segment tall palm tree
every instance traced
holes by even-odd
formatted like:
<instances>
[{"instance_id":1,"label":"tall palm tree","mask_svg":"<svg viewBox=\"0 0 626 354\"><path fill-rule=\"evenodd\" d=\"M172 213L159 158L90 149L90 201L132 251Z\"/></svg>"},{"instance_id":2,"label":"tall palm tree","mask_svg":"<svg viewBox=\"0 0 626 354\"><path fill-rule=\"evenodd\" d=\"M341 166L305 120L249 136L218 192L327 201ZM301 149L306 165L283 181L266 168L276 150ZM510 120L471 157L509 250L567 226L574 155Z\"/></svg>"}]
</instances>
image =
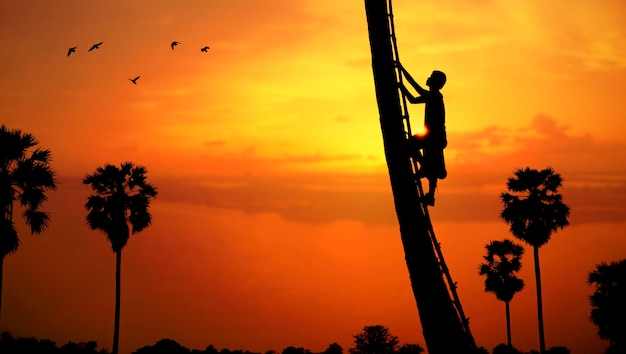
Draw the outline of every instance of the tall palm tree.
<instances>
[{"instance_id":1,"label":"tall palm tree","mask_svg":"<svg viewBox=\"0 0 626 354\"><path fill-rule=\"evenodd\" d=\"M37 147L38 142L33 135L10 129L2 125L0 129L0 207L2 211L0 218L0 309L1 305L3 262L6 255L16 252L19 245L19 237L13 221L13 206L15 201L19 202L20 206L24 208L23 217L26 223L30 228L32 234L39 234L47 228L50 217L48 213L39 210L40 206L47 200L46 191L51 190L56 190L55 174L50 165L51 155L50 150Z\"/></svg>"},{"instance_id":2,"label":"tall palm tree","mask_svg":"<svg viewBox=\"0 0 626 354\"><path fill-rule=\"evenodd\" d=\"M501 219L509 224L511 233L517 238L532 246L533 250L537 298L539 336L540 342L540 352L545 354L545 339L543 321L539 253L539 248L549 241L552 233L569 225L568 219L571 209L562 201L562 197L559 191L563 181L562 177L549 167L542 170L527 168L515 170L514 177L508 178L507 185L508 191L501 193L500 197L503 204L503 208L500 214Z\"/></svg>"},{"instance_id":3,"label":"tall palm tree","mask_svg":"<svg viewBox=\"0 0 626 354\"><path fill-rule=\"evenodd\" d=\"M487 263L482 263L479 267L479 274L485 276L485 291L494 293L498 300L505 302L507 333L507 342L509 347L512 347L511 331L510 324L510 308L509 303L513 298L514 294L522 290L524 286L524 281L515 275L521 268L521 257L524 252L524 247L506 239L502 241L492 241L485 246L487 254L483 257Z\"/></svg>"},{"instance_id":4,"label":"tall palm tree","mask_svg":"<svg viewBox=\"0 0 626 354\"><path fill-rule=\"evenodd\" d=\"M589 285L595 285L595 293L589 297L592 307L590 319L594 324L598 326L598 337L609 340L611 344L611 349L617 352L626 352L626 258L620 261L607 263L603 262L597 265L595 269L589 273L587 281Z\"/></svg>"},{"instance_id":5,"label":"tall palm tree","mask_svg":"<svg viewBox=\"0 0 626 354\"><path fill-rule=\"evenodd\" d=\"M107 164L103 167L98 167L93 175L87 175L82 183L90 185L95 194L90 196L85 206L89 212L86 218L88 224L92 230L99 230L105 233L112 246L113 251L116 255L116 297L113 348L112 353L117 354L119 342L121 253L128 240L130 235L143 230L151 224L151 215L148 210L151 198L156 196L157 192L154 186L146 182L146 170L143 166L135 165L129 162L125 162L119 167Z\"/></svg>"}]
</instances>

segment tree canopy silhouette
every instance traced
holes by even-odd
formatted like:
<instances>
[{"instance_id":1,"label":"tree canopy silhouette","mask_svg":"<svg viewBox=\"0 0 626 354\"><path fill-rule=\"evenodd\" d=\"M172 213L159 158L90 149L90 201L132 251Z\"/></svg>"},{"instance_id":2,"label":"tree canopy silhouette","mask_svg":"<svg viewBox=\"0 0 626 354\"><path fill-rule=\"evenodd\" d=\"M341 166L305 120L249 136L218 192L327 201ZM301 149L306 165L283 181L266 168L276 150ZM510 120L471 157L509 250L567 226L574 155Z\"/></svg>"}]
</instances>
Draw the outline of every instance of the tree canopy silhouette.
<instances>
[{"instance_id":1,"label":"tree canopy silhouette","mask_svg":"<svg viewBox=\"0 0 626 354\"><path fill-rule=\"evenodd\" d=\"M343 354L343 349L338 343L334 342L330 344L321 354Z\"/></svg>"},{"instance_id":2,"label":"tree canopy silhouette","mask_svg":"<svg viewBox=\"0 0 626 354\"><path fill-rule=\"evenodd\" d=\"M595 291L589 298L592 307L590 319L598 328L597 333L599 337L610 341L610 350L616 352L622 353L626 352L626 258L620 261L607 263L602 262L595 267L588 275L587 279L588 285L595 285Z\"/></svg>"},{"instance_id":3,"label":"tree canopy silhouette","mask_svg":"<svg viewBox=\"0 0 626 354\"><path fill-rule=\"evenodd\" d=\"M50 150L38 147L39 143L33 135L17 130L8 129L4 124L0 128L0 206L2 210L0 221L0 315L1 313L2 279L4 257L18 250L19 238L13 219L14 205L16 201L24 210L22 215L32 234L39 234L47 228L50 219L49 214L40 210L41 205L47 200L46 191L51 190L56 190L55 174L50 165L51 155Z\"/></svg>"},{"instance_id":4,"label":"tree canopy silhouette","mask_svg":"<svg viewBox=\"0 0 626 354\"><path fill-rule=\"evenodd\" d=\"M286 347L282 350L282 354L312 354L312 352L310 350L303 347L299 347L289 346L287 347Z\"/></svg>"},{"instance_id":5,"label":"tree canopy silhouette","mask_svg":"<svg viewBox=\"0 0 626 354\"><path fill-rule=\"evenodd\" d=\"M154 345L150 345L142 347L133 352L133 354L190 354L191 350L183 346L174 340L167 338L163 338L155 343Z\"/></svg>"},{"instance_id":6,"label":"tree canopy silhouette","mask_svg":"<svg viewBox=\"0 0 626 354\"><path fill-rule=\"evenodd\" d=\"M396 352L399 342L397 337L392 335L387 327L382 325L374 325L372 326L367 326L363 328L362 332L354 336L355 347L348 350L352 354L393 354Z\"/></svg>"},{"instance_id":7,"label":"tree canopy silhouette","mask_svg":"<svg viewBox=\"0 0 626 354\"><path fill-rule=\"evenodd\" d=\"M80 342L76 343L70 341L60 347L53 341L48 339L37 339L32 337L24 338L15 338L8 332L4 332L0 334L0 353L15 354L102 354L110 354L106 349L97 349L97 341Z\"/></svg>"},{"instance_id":8,"label":"tree canopy silhouette","mask_svg":"<svg viewBox=\"0 0 626 354\"><path fill-rule=\"evenodd\" d=\"M404 344L397 350L398 354L419 354L424 352L425 350L423 347L418 344Z\"/></svg>"},{"instance_id":9,"label":"tree canopy silhouette","mask_svg":"<svg viewBox=\"0 0 626 354\"><path fill-rule=\"evenodd\" d=\"M94 173L85 177L82 183L90 185L95 194L89 196L85 206L88 211L86 219L91 229L104 232L111 244L113 251L116 255L116 296L114 334L112 353L118 354L119 336L120 291L121 269L121 255L122 249L127 243L130 235L141 231L151 225L151 216L148 210L151 198L157 195L156 188L146 181L146 169L142 166L135 165L129 162L125 162L119 167L107 164L103 167L98 167Z\"/></svg>"}]
</instances>

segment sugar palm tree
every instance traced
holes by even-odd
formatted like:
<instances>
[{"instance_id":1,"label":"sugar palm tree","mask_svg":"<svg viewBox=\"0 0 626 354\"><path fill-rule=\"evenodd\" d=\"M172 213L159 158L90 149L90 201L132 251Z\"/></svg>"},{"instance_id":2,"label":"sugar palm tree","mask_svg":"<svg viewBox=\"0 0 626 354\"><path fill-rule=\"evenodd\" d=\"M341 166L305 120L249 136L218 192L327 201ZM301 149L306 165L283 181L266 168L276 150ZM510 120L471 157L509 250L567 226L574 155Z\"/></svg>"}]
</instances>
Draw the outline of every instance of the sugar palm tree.
<instances>
[{"instance_id":1,"label":"sugar palm tree","mask_svg":"<svg viewBox=\"0 0 626 354\"><path fill-rule=\"evenodd\" d=\"M2 125L0 129L0 207L2 211L0 218L0 305L1 305L3 262L6 255L16 252L19 245L19 237L13 221L14 202L18 202L24 210L23 217L26 223L30 228L32 234L39 234L47 228L50 218L48 213L38 210L47 198L46 191L56 189L55 174L50 165L51 155L50 150L40 148L37 141L33 135L10 129Z\"/></svg>"},{"instance_id":2,"label":"sugar palm tree","mask_svg":"<svg viewBox=\"0 0 626 354\"><path fill-rule=\"evenodd\" d=\"M524 252L524 247L506 239L502 241L492 241L485 246L487 253L484 257L485 263L480 264L479 269L479 274L485 276L485 291L494 293L497 299L505 303L507 332L507 342L509 347L512 347L510 320L510 308L509 303L513 299L514 294L522 290L524 286L524 281L515 275L521 268L521 257Z\"/></svg>"},{"instance_id":3,"label":"sugar palm tree","mask_svg":"<svg viewBox=\"0 0 626 354\"><path fill-rule=\"evenodd\" d=\"M592 307L590 319L593 323L598 326L598 337L609 340L611 345L611 349L616 352L622 352L626 351L626 310L625 302L626 296L626 258L620 261L607 263L603 262L597 265L595 269L588 274L587 280L589 285L595 285L595 292L589 298Z\"/></svg>"},{"instance_id":4,"label":"sugar palm tree","mask_svg":"<svg viewBox=\"0 0 626 354\"><path fill-rule=\"evenodd\" d=\"M508 191L501 193L501 200L504 205L499 217L509 224L511 233L517 238L532 246L533 250L537 297L538 319L540 346L540 352L545 354L545 339L543 321L539 253L539 248L549 241L552 233L569 225L568 219L571 209L562 201L562 197L559 191L563 181L562 177L549 167L540 171L528 167L514 171L514 177L508 178L507 185Z\"/></svg>"},{"instance_id":5,"label":"sugar palm tree","mask_svg":"<svg viewBox=\"0 0 626 354\"><path fill-rule=\"evenodd\" d=\"M385 155L404 254L411 286L416 303L427 350L430 354L467 353L476 348L475 342L470 330L468 322L461 310L461 304L450 288L455 285L448 281L443 273L441 253L434 249L430 221L425 211L419 191L416 187L413 165L408 153L407 146L406 116L403 111L398 89L397 54L392 36L392 17L391 1L365 0L365 12L370 45L374 86Z\"/></svg>"},{"instance_id":6,"label":"sugar palm tree","mask_svg":"<svg viewBox=\"0 0 626 354\"><path fill-rule=\"evenodd\" d=\"M86 219L88 224L92 230L99 230L105 233L112 246L113 251L116 255L116 283L114 335L112 353L118 354L119 336L120 302L121 256L122 250L128 240L130 235L141 231L151 225L151 215L148 210L151 198L156 196L157 192L155 187L146 182L146 169L142 166L135 165L129 162L125 162L119 167L107 164L103 167L99 167L92 175L87 175L82 183L90 185L95 194L89 196L86 205L88 212Z\"/></svg>"}]
</instances>

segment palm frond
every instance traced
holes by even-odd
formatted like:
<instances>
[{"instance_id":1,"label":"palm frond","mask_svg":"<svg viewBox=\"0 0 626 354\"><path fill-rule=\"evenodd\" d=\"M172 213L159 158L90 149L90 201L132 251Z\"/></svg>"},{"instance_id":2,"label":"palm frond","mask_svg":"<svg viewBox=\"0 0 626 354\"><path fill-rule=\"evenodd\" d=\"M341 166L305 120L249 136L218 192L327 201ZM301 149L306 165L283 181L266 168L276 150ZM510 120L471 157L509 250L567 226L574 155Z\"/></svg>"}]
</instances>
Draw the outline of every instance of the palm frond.
<instances>
[{"instance_id":1,"label":"palm frond","mask_svg":"<svg viewBox=\"0 0 626 354\"><path fill-rule=\"evenodd\" d=\"M49 165L40 163L33 163L31 162L28 167L30 168L23 172L28 176L24 178L26 188L27 187L41 187L47 189L56 190L56 185L55 172L51 169ZM18 164L18 168L20 167Z\"/></svg>"},{"instance_id":2,"label":"palm frond","mask_svg":"<svg viewBox=\"0 0 626 354\"><path fill-rule=\"evenodd\" d=\"M37 209L43 202L47 200L47 197L44 190L40 188L26 188L18 195L18 199L21 205L26 207L30 209Z\"/></svg>"},{"instance_id":3,"label":"palm frond","mask_svg":"<svg viewBox=\"0 0 626 354\"><path fill-rule=\"evenodd\" d=\"M104 197L99 195L92 195L88 197L88 200L85 206L89 211L94 210L99 211L104 209L108 200Z\"/></svg>"},{"instance_id":4,"label":"palm frond","mask_svg":"<svg viewBox=\"0 0 626 354\"><path fill-rule=\"evenodd\" d=\"M52 158L51 151L47 149L43 149L39 147L35 149L31 155L31 159L40 163L48 164L51 160Z\"/></svg>"},{"instance_id":5,"label":"palm frond","mask_svg":"<svg viewBox=\"0 0 626 354\"><path fill-rule=\"evenodd\" d=\"M10 161L16 161L22 159L30 148L37 145L38 141L30 134L24 133L20 130L14 129L9 129L3 124L0 128L0 160L3 165L9 165Z\"/></svg>"},{"instance_id":6,"label":"palm frond","mask_svg":"<svg viewBox=\"0 0 626 354\"><path fill-rule=\"evenodd\" d=\"M110 229L109 224L109 218L108 214L105 210L101 209L93 209L88 212L86 217L86 221L89 227L93 230L100 230L106 233Z\"/></svg>"},{"instance_id":7,"label":"palm frond","mask_svg":"<svg viewBox=\"0 0 626 354\"><path fill-rule=\"evenodd\" d=\"M48 227L50 218L48 213L40 211L27 208L23 215L27 225L29 226L33 234L38 234L42 232Z\"/></svg>"},{"instance_id":8,"label":"palm frond","mask_svg":"<svg viewBox=\"0 0 626 354\"><path fill-rule=\"evenodd\" d=\"M151 225L151 215L148 213L139 213L135 214L131 214L129 218L129 220L132 226L132 232L133 234L139 232L143 230Z\"/></svg>"}]
</instances>

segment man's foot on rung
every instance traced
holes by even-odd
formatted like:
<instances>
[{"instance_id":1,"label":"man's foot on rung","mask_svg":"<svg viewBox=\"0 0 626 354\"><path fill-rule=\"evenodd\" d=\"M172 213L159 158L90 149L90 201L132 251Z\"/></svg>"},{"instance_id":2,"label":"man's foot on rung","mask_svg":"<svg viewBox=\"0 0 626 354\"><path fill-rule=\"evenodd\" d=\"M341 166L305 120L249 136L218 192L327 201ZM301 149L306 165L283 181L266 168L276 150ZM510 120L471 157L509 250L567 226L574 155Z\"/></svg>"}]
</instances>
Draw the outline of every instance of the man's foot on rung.
<instances>
[{"instance_id":1,"label":"man's foot on rung","mask_svg":"<svg viewBox=\"0 0 626 354\"><path fill-rule=\"evenodd\" d=\"M420 199L422 203L430 206L434 206L435 204L435 199L433 194L427 193L429 194L426 194L422 197Z\"/></svg>"}]
</instances>

